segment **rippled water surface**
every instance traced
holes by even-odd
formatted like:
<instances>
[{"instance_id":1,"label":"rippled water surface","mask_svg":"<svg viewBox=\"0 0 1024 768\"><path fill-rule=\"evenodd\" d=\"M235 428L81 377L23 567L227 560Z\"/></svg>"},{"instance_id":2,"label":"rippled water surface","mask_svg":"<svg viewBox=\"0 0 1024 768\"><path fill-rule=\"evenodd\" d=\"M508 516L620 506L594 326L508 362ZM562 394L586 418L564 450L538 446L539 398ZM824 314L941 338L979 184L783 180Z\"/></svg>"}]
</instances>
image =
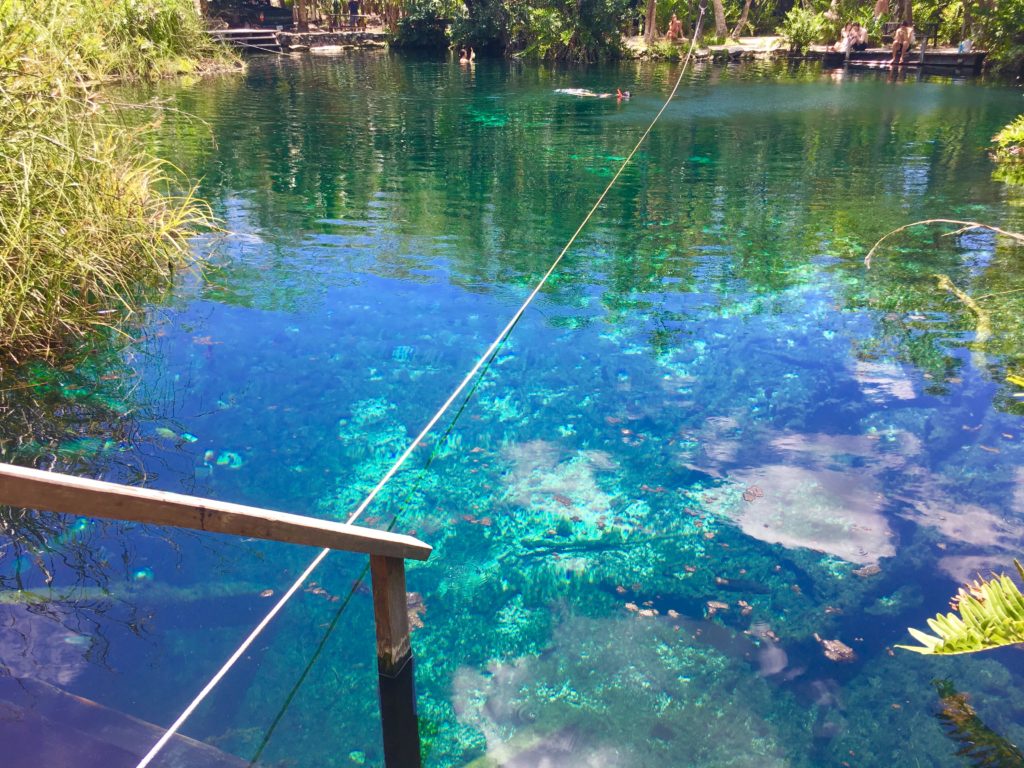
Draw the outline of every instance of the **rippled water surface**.
<instances>
[{"instance_id":1,"label":"rippled water surface","mask_svg":"<svg viewBox=\"0 0 1024 768\"><path fill-rule=\"evenodd\" d=\"M916 228L887 241L866 271L863 256L886 231L928 216L972 219L1024 230L1024 194L995 180L984 146L1021 108L1021 91L984 83L822 74L814 68L699 68L466 402L422 447L361 522L415 534L436 548L429 562L409 566L421 729L428 766L980 766L957 753L969 740L1024 743L1024 678L1019 650L932 660L896 649L975 572L1007 567L1024 549L1023 398L1006 376L1023 371L1021 250L982 232L943 237L948 228ZM229 231L195 241L207 263L128 324L131 337L98 349L73 371L38 367L8 375L2 449L10 461L343 520L471 366L560 249L655 112L677 70L649 65L562 71L481 61L474 70L381 54L338 57L253 59L247 74L159 88L167 108L152 142L194 179ZM41 701L63 689L160 726L172 721L315 553L305 548L53 516L14 519L17 536L1 550L0 660L15 678L42 680ZM183 729L186 734L261 766L348 766L381 764L372 614L360 556L333 554ZM633 91L627 103L557 94L557 88ZM938 278L942 275L984 308L989 337L976 338L980 320ZM857 658L833 662L816 639L843 641ZM955 690L969 695L976 718L950 713ZM21 737L49 739L42 725Z\"/></svg>"}]
</instances>

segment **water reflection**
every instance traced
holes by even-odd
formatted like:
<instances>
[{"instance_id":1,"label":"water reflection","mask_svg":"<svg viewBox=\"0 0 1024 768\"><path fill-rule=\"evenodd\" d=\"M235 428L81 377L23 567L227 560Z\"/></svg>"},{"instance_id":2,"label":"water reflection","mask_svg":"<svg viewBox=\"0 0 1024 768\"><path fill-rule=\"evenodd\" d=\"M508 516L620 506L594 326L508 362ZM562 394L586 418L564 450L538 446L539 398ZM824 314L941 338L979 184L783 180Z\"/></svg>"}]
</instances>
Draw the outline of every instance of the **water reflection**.
<instances>
[{"instance_id":1,"label":"water reflection","mask_svg":"<svg viewBox=\"0 0 1024 768\"><path fill-rule=\"evenodd\" d=\"M1004 375L1021 364L1018 254L1001 241L915 229L891 243L866 273L862 254L885 231L940 210L1019 226L1020 216L977 149L1018 108L1012 91L939 82L889 84L870 75L825 80L812 68L699 68L595 223L499 355L451 431L434 437L364 519L418 534L436 547L431 562L411 567L421 724L428 764L825 765L855 758L863 765L958 764L933 712L930 679L953 674L1001 734L1020 734L1019 673L1005 655L942 662L887 653L922 616L939 609L967 569L1008 560L1021 545L1020 401ZM154 307L139 341L98 366L90 382L138 381L81 430L57 417L33 462L73 437L89 439L66 465L158 486L339 519L352 510L496 331L575 226L650 116L672 67L560 70L479 63L471 80L449 65L362 54L343 59L257 60L246 76L158 89L204 123L165 113L160 147L193 176L232 231L196 242L209 261ZM109 669L90 663L66 685L110 706L165 723L266 609L265 595L290 582L308 553L267 544L121 530L103 541L103 561L126 564L94 597L116 608L107 620ZM380 763L369 598L358 589L294 699L288 695L363 564L358 558L334 557L190 724L188 733L259 764L351 765ZM979 358L972 317L934 278L941 273L991 308L992 335ZM614 82L639 94L626 105L558 99L553 90ZM848 646L857 659L843 665L827 658L815 636ZM132 671L132 691L110 669ZM74 400L55 386L54 403ZM54 587L75 581L59 570ZM31 568L30 587L47 586Z\"/></svg>"}]
</instances>

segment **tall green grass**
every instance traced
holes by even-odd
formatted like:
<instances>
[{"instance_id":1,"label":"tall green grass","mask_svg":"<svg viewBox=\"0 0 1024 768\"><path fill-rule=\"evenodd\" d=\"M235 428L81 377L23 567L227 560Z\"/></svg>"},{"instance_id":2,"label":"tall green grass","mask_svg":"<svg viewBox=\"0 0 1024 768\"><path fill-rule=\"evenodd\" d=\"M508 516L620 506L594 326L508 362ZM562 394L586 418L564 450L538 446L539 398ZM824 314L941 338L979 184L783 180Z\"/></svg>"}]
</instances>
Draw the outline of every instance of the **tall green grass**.
<instances>
[{"instance_id":1,"label":"tall green grass","mask_svg":"<svg viewBox=\"0 0 1024 768\"><path fill-rule=\"evenodd\" d=\"M143 151L140 135L147 127L129 126L96 86L110 77L150 76L193 67L212 49L188 0L31 0L0 0L0 356L15 360L56 355L90 333L133 311L143 290L167 281L173 271L190 260L186 237L213 222L208 207L187 193L176 196L171 190L184 188L174 169Z\"/></svg>"}]
</instances>

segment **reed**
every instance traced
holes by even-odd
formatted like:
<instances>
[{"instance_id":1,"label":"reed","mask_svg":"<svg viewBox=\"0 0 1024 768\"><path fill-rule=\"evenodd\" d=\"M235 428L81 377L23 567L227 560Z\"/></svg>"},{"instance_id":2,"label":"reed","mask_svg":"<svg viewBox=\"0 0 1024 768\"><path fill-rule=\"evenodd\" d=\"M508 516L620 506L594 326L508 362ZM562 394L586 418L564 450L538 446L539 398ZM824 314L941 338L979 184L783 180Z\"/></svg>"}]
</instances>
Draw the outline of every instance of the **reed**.
<instances>
[{"instance_id":1,"label":"reed","mask_svg":"<svg viewBox=\"0 0 1024 768\"><path fill-rule=\"evenodd\" d=\"M188 0L162 0L152 3L117 0L79 0L69 3L54 0L0 0L0 345L0 355L11 360L54 356L101 327L115 327L117 320L135 311L143 291L167 281L174 271L190 260L187 236L212 224L209 207L195 198L176 170L145 152L140 138L148 126L129 125L96 86L112 76L150 76L183 69L180 61L199 62L204 51L212 49Z\"/></svg>"}]
</instances>

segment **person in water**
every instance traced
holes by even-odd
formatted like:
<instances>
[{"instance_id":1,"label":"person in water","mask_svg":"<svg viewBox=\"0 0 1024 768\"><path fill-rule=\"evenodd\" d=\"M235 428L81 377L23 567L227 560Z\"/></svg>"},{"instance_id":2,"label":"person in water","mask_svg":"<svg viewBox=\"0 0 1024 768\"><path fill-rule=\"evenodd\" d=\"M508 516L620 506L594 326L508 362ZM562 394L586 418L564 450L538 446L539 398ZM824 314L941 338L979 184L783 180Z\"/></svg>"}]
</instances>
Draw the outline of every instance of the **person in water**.
<instances>
[{"instance_id":1,"label":"person in water","mask_svg":"<svg viewBox=\"0 0 1024 768\"><path fill-rule=\"evenodd\" d=\"M556 93L583 97L602 98L615 98L620 101L630 99L631 95L630 91L624 91L618 88L615 93L603 92L596 92L589 89L575 88L565 88L563 89L556 89Z\"/></svg>"},{"instance_id":2,"label":"person in water","mask_svg":"<svg viewBox=\"0 0 1024 768\"><path fill-rule=\"evenodd\" d=\"M469 65L474 63L475 57L475 53L472 47L468 47L468 53L466 48L462 48L460 51L460 57L459 61L460 65Z\"/></svg>"}]
</instances>

